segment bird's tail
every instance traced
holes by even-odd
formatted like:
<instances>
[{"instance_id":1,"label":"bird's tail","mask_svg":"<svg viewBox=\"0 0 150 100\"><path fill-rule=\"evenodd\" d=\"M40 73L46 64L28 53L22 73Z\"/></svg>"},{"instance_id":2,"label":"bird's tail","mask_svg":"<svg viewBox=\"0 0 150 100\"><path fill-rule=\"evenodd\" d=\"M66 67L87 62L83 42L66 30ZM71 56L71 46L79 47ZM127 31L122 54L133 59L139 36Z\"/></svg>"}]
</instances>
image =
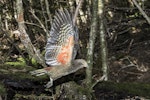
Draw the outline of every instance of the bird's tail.
<instances>
[{"instance_id":1,"label":"bird's tail","mask_svg":"<svg viewBox=\"0 0 150 100\"><path fill-rule=\"evenodd\" d=\"M35 76L39 76L47 74L47 69L46 71L43 67L43 69L33 70L35 71L30 71L30 74Z\"/></svg>"}]
</instances>

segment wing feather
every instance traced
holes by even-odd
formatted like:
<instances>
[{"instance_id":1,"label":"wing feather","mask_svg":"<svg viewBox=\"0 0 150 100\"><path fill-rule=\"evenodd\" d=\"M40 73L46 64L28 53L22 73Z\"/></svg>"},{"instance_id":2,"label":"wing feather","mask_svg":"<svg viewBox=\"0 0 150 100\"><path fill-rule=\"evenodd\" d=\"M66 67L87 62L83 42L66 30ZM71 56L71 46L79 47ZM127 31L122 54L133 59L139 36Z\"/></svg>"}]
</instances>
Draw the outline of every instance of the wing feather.
<instances>
[{"instance_id":1,"label":"wing feather","mask_svg":"<svg viewBox=\"0 0 150 100\"><path fill-rule=\"evenodd\" d=\"M67 9L63 9L65 10L58 10L55 14L53 22L51 27L50 34L50 39L49 37L47 41L46 48L45 59L47 64L53 66L69 63L71 62L72 56L76 55L77 54L73 54L74 50L74 44L76 41L76 35L74 34L78 34L74 28L75 26L73 25L72 18L71 14L69 13ZM65 57L68 57L69 55L69 60L65 60ZM71 52L69 53L66 52Z\"/></svg>"}]
</instances>

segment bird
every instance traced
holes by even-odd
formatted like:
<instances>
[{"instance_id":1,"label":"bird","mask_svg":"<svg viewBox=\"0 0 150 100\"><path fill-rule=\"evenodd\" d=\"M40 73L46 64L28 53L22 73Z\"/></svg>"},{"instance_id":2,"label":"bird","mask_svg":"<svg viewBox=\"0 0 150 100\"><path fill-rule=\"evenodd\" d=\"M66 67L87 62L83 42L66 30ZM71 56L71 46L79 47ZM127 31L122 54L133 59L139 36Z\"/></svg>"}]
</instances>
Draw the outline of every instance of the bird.
<instances>
[{"instance_id":1,"label":"bird","mask_svg":"<svg viewBox=\"0 0 150 100\"><path fill-rule=\"evenodd\" d=\"M49 67L47 67L33 71L30 72L32 75L39 76L46 74L50 77L50 81L46 84L46 88L51 88L49 87L53 86L53 81L63 76L73 73L82 68L87 68L88 66L85 60L81 59L75 59L77 52L79 48L78 40L79 40L78 30L77 26L73 23L73 18L72 16L67 9L59 9L59 10L55 12L55 15L53 20L52 23L49 35L51 36L49 38L48 36L45 52L46 50L45 57L45 61L48 66Z\"/></svg>"}]
</instances>

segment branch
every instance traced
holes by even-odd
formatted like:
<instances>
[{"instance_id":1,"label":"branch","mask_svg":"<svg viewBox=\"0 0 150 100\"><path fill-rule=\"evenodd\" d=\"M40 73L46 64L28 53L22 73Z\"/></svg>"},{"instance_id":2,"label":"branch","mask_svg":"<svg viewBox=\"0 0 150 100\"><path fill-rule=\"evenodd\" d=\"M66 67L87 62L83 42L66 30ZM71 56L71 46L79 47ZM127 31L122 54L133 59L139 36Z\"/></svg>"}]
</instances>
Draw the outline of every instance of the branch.
<instances>
[{"instance_id":1,"label":"branch","mask_svg":"<svg viewBox=\"0 0 150 100\"><path fill-rule=\"evenodd\" d=\"M30 10L31 13L37 21L38 21L45 33L47 33L47 31L45 27L38 17L36 16L33 10Z\"/></svg>"},{"instance_id":2,"label":"branch","mask_svg":"<svg viewBox=\"0 0 150 100\"><path fill-rule=\"evenodd\" d=\"M50 13L49 4L48 0L45 0L46 8L47 14L51 24L52 26L52 18Z\"/></svg>"},{"instance_id":3,"label":"branch","mask_svg":"<svg viewBox=\"0 0 150 100\"><path fill-rule=\"evenodd\" d=\"M150 24L150 19L140 6L138 4L135 0L132 0L132 1L139 10L145 19L147 20L148 24Z\"/></svg>"},{"instance_id":4,"label":"branch","mask_svg":"<svg viewBox=\"0 0 150 100\"><path fill-rule=\"evenodd\" d=\"M95 84L94 82L91 88L94 88L96 84L97 85L100 81L101 83L105 78L107 76L104 75L101 77L97 80L96 80Z\"/></svg>"},{"instance_id":5,"label":"branch","mask_svg":"<svg viewBox=\"0 0 150 100\"><path fill-rule=\"evenodd\" d=\"M81 7L83 0L80 0L76 9L73 19L73 24L75 24L76 19L78 15L79 9Z\"/></svg>"},{"instance_id":6,"label":"branch","mask_svg":"<svg viewBox=\"0 0 150 100\"><path fill-rule=\"evenodd\" d=\"M45 27L46 31L47 32L48 29L47 18L45 15L44 11L45 11L44 7L43 7L43 0L40 0L40 4L41 4L42 15L43 15L44 21L45 22L45 26L44 27ZM47 34L47 33L46 33Z\"/></svg>"},{"instance_id":7,"label":"branch","mask_svg":"<svg viewBox=\"0 0 150 100\"><path fill-rule=\"evenodd\" d=\"M40 28L43 28L41 26L34 23L27 22L23 22L26 24L36 26Z\"/></svg>"}]
</instances>

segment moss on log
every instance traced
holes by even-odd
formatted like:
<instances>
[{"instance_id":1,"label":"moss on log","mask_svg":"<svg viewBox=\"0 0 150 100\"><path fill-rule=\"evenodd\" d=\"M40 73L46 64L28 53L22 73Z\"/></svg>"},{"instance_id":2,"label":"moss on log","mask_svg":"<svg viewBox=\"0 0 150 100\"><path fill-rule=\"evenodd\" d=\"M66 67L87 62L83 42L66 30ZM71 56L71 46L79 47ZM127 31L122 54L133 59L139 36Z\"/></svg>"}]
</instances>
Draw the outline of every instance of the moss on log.
<instances>
[{"instance_id":1,"label":"moss on log","mask_svg":"<svg viewBox=\"0 0 150 100\"><path fill-rule=\"evenodd\" d=\"M4 65L0 65L0 83L1 81L0 88L0 94L2 94L6 93L6 88L12 88L12 86L15 91L22 91L22 90L27 92L27 91L31 93L31 92L33 93L37 91L37 87L39 89L41 89L42 86L43 90L45 88L44 86L49 79L47 75L37 77L35 76L30 75L30 73L29 72L36 69L30 66L16 66ZM101 82L95 86L94 90L98 90L112 91L118 93L120 93L142 96L149 98L150 98L150 84L142 83L136 83L132 82L128 83L123 83L105 82ZM59 80L56 80L57 81L53 83L57 85L54 86L61 84L59 83L56 83ZM71 78L73 80L72 76L69 75L69 78ZM69 79L67 78L66 77L64 78L68 81ZM60 80L59 81L62 81L62 79L58 79ZM66 81L61 82L63 83ZM40 92L42 92L41 90Z\"/></svg>"},{"instance_id":2,"label":"moss on log","mask_svg":"<svg viewBox=\"0 0 150 100\"><path fill-rule=\"evenodd\" d=\"M142 83L136 83L132 82L128 83L121 83L107 82L102 82L98 84L95 86L95 89L103 90L108 91L112 91L118 93L122 93L130 95L134 95L143 96L149 98L150 98L150 84Z\"/></svg>"}]
</instances>

